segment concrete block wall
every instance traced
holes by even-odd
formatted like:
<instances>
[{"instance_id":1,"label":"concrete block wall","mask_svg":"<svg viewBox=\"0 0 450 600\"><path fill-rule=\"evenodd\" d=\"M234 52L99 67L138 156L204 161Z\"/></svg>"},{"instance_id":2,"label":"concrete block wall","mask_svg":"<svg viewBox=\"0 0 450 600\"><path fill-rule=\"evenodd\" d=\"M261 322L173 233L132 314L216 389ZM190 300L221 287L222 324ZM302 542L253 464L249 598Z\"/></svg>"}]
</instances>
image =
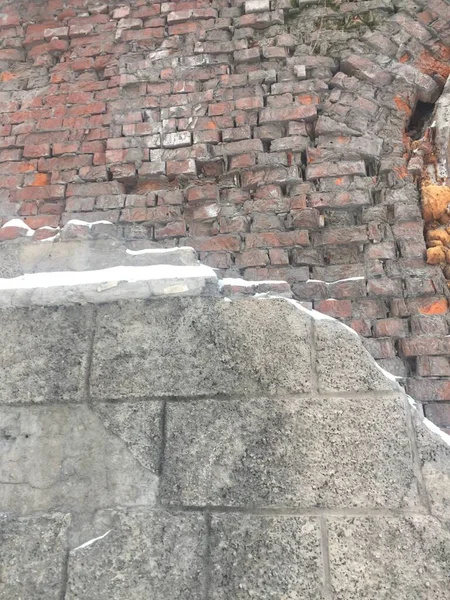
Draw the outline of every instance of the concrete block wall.
<instances>
[{"instance_id":1,"label":"concrete block wall","mask_svg":"<svg viewBox=\"0 0 450 600\"><path fill-rule=\"evenodd\" d=\"M397 384L379 369L354 332L332 319L308 312L292 300L282 298L199 295L182 298L171 295L136 301L132 292L126 301L79 305L64 299L57 305L0 308L2 339L0 381L0 565L0 598L44 600L222 599L304 598L322 600L449 599L450 531L450 438L422 419Z\"/></svg>"},{"instance_id":2,"label":"concrete block wall","mask_svg":"<svg viewBox=\"0 0 450 600\"><path fill-rule=\"evenodd\" d=\"M48 0L11 2L0 0L0 219L3 224L17 215L42 238L56 234L54 229L73 219L112 221L119 235L141 247L189 245L198 250L202 261L228 276L289 281L297 298L351 326L365 338L365 346L384 368L405 379L408 393L425 404L425 413L441 427L450 428L450 375L448 337L448 287L440 265L427 265L418 183L421 173L415 146L422 125L413 118L418 103L435 103L450 72L450 10L445 0L378 0L371 2L264 0L205 0L192 2ZM0 229L0 240L7 240L23 234L23 230Z\"/></svg>"}]
</instances>

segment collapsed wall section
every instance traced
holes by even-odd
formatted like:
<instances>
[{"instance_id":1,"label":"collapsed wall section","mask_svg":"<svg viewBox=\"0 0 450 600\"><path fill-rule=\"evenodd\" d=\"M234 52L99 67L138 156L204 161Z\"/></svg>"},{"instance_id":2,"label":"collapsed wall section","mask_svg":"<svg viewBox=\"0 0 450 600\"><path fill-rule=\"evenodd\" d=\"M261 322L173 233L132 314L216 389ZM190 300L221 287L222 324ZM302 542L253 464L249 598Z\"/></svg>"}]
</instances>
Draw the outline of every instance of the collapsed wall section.
<instances>
[{"instance_id":1,"label":"collapsed wall section","mask_svg":"<svg viewBox=\"0 0 450 600\"><path fill-rule=\"evenodd\" d=\"M0 1L0 25L0 217L2 224L19 215L39 238L52 237L71 219L112 221L119 236L133 242L134 247L191 245L199 251L202 261L226 275L257 279L289 280L298 299L349 324L364 337L367 350L387 369L406 380L410 394L425 403L426 414L442 427L450 427L450 376L448 336L448 288L440 264L427 265L418 184L423 165L407 130L417 103L435 103L450 72L449 6L444 0L351 2L311 0L203 0L199 2L100 2L72 0ZM23 235L23 228L0 230L0 241Z\"/></svg>"},{"instance_id":2,"label":"collapsed wall section","mask_svg":"<svg viewBox=\"0 0 450 600\"><path fill-rule=\"evenodd\" d=\"M222 296L217 289L154 291L141 301L128 281L120 285L129 294L119 302L82 303L69 292L58 301L31 296L27 305L0 308L2 337L0 383L0 503L1 561L0 598L135 600L148 596L157 600L302 597L320 600L360 598L450 598L448 567L450 563L450 439L423 420L392 378L388 378L364 349L357 334L331 318L308 311L289 298ZM188 282L193 267L179 266ZM97 297L107 294L108 286L99 286Z\"/></svg>"}]
</instances>

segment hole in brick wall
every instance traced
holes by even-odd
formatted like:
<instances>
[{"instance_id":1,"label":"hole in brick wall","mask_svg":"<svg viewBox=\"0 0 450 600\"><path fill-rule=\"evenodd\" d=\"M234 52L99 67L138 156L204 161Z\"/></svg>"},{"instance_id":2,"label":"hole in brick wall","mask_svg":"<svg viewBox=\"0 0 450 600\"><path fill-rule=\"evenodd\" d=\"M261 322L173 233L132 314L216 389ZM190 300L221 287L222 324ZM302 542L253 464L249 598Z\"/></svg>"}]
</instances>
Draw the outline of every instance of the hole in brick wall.
<instances>
[{"instance_id":1,"label":"hole in brick wall","mask_svg":"<svg viewBox=\"0 0 450 600\"><path fill-rule=\"evenodd\" d=\"M413 140L418 140L422 138L427 128L431 123L435 105L434 103L427 103L420 101L418 101L415 109L411 116L407 131L408 136Z\"/></svg>"}]
</instances>

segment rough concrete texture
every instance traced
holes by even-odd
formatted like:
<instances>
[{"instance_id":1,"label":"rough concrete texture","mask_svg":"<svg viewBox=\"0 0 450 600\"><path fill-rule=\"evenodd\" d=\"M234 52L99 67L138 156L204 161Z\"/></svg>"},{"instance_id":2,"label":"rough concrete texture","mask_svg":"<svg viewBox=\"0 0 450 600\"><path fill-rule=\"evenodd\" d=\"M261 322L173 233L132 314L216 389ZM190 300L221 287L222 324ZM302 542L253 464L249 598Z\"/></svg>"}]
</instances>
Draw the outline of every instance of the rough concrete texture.
<instances>
[{"instance_id":1,"label":"rough concrete texture","mask_svg":"<svg viewBox=\"0 0 450 600\"><path fill-rule=\"evenodd\" d=\"M58 307L2 308L0 314L5 340L0 349L2 396L0 423L0 599L55 600L224 600L233 599L384 600L450 600L450 569L449 496L450 448L446 434L431 431L394 381L387 379L355 335L336 322L323 320L290 299L246 296L173 298L170 294L161 299L126 301L89 306L67 304Z\"/></svg>"},{"instance_id":2,"label":"rough concrete texture","mask_svg":"<svg viewBox=\"0 0 450 600\"><path fill-rule=\"evenodd\" d=\"M14 310L0 311L1 348L2 356L0 375L0 404L58 402L65 403L80 402L85 396L85 383L89 356L90 338L93 331L93 311L91 306L73 308L56 306L54 307L32 307Z\"/></svg>"},{"instance_id":3,"label":"rough concrete texture","mask_svg":"<svg viewBox=\"0 0 450 600\"><path fill-rule=\"evenodd\" d=\"M204 557L206 546L206 525L205 516L200 514L170 513L163 511L129 511L113 511L100 517L105 526L104 537L90 545L72 550L69 559L69 576L65 600L111 600L141 600L147 597L156 600L203 600L205 581Z\"/></svg>"},{"instance_id":4,"label":"rough concrete texture","mask_svg":"<svg viewBox=\"0 0 450 600\"><path fill-rule=\"evenodd\" d=\"M172 301L161 300L99 306L93 355L91 381L91 395L93 400L140 398L148 396L181 396L186 397L214 395L285 391L291 393L305 393L311 390L311 363L309 343L312 320L281 299L258 303L251 300L235 303L212 299L202 298Z\"/></svg>"},{"instance_id":5,"label":"rough concrete texture","mask_svg":"<svg viewBox=\"0 0 450 600\"><path fill-rule=\"evenodd\" d=\"M211 562L212 566L210 600L243 600L249 598L307 598L311 600L323 600L323 559L321 549L321 536L319 519L308 517L273 517L249 515L223 514L212 516L211 527Z\"/></svg>"},{"instance_id":6,"label":"rough concrete texture","mask_svg":"<svg viewBox=\"0 0 450 600\"><path fill-rule=\"evenodd\" d=\"M450 360L436 360L435 348L449 333L450 237L447 233L449 118L450 14L446 0L41 0L0 0L0 274L20 276L22 268L44 269L51 251L54 260L78 269L89 260L92 269L109 266L124 253L124 240L135 248L194 246L205 264L220 271L220 276L253 280L289 280L296 299L341 320L367 339L366 347L383 367L406 380L409 394L423 402L427 416L450 431ZM438 179L441 214L425 225L428 240L428 265L421 205L428 177ZM427 336L426 365L419 355L404 355L399 340ZM433 118L421 101L440 103ZM2 249L20 240L21 256ZM433 314L442 322L438 331L431 328ZM77 237L89 241L89 250L81 250ZM10 224L13 218L22 219L27 227Z\"/></svg>"},{"instance_id":7,"label":"rough concrete texture","mask_svg":"<svg viewBox=\"0 0 450 600\"><path fill-rule=\"evenodd\" d=\"M264 399L204 400L189 402L170 402L167 407L165 460L162 478L162 500L173 505L210 505L268 507L284 506L341 508L346 507L408 507L421 510L412 464L410 445L405 422L403 400L397 396L388 395L365 399L355 397L317 397ZM364 442L355 446L355 440L358 436Z\"/></svg>"},{"instance_id":8,"label":"rough concrete texture","mask_svg":"<svg viewBox=\"0 0 450 600\"><path fill-rule=\"evenodd\" d=\"M68 532L70 525L70 516L55 512L50 515L31 517L23 517L15 518L0 514L0 599L5 600L32 598L38 600L57 599L63 597L65 586L65 567L68 542Z\"/></svg>"}]
</instances>

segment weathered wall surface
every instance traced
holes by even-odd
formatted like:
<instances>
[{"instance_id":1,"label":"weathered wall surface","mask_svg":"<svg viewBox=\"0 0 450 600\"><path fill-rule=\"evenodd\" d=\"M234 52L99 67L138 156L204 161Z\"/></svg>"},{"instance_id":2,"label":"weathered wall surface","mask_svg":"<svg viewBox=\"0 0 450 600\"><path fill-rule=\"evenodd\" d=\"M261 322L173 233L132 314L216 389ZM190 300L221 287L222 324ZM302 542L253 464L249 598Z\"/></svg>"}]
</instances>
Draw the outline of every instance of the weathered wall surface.
<instances>
[{"instance_id":1,"label":"weathered wall surface","mask_svg":"<svg viewBox=\"0 0 450 600\"><path fill-rule=\"evenodd\" d=\"M205 289L184 298L169 296L133 301L134 289L123 283L132 299L116 302L80 305L70 294L55 307L36 296L28 301L44 305L0 309L2 340L0 355L0 599L84 600L183 599L307 598L317 600L450 599L450 438L422 420L393 380L387 378L364 349L358 336L337 321L309 312L290 299L221 297L216 286L215 296Z\"/></svg>"},{"instance_id":2,"label":"weathered wall surface","mask_svg":"<svg viewBox=\"0 0 450 600\"><path fill-rule=\"evenodd\" d=\"M54 235L46 226L57 227L72 218L112 221L125 238L162 246L192 245L200 252L202 261L226 273L252 279L288 279L297 298L345 322L365 337L365 346L384 367L406 379L410 395L426 403L426 413L441 426L450 428L450 375L448 337L448 289L439 265L427 266L417 180L423 166L406 131L417 102L435 102L450 71L450 6L444 1L381 0L353 2L310 0L206 0L191 2L99 2L80 0L0 1L0 219L4 222L17 214L41 237ZM21 235L21 231L3 230L0 239ZM444 249L433 250L438 263L446 260ZM421 122L413 123L412 137L420 137Z\"/></svg>"}]
</instances>

